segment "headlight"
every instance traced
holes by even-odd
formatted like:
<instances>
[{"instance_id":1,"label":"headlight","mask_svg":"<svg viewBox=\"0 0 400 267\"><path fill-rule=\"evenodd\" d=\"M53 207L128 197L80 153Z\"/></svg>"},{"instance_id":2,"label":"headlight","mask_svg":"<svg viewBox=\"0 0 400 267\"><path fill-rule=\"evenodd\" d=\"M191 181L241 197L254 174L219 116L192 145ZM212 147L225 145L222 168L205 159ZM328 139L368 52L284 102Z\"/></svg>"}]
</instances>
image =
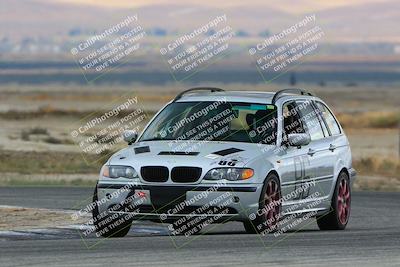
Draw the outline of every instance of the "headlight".
<instances>
[{"instance_id":1,"label":"headlight","mask_svg":"<svg viewBox=\"0 0 400 267\"><path fill-rule=\"evenodd\" d=\"M105 177L114 178L118 178L120 177L132 179L134 178L138 178L138 175L134 168L127 166L110 166L104 165L102 169L102 175Z\"/></svg>"},{"instance_id":2,"label":"headlight","mask_svg":"<svg viewBox=\"0 0 400 267\"><path fill-rule=\"evenodd\" d=\"M250 178L254 175L254 171L252 169L246 168L218 168L210 170L205 176L204 179L209 180L219 180L224 179L232 181L243 180L249 179Z\"/></svg>"}]
</instances>

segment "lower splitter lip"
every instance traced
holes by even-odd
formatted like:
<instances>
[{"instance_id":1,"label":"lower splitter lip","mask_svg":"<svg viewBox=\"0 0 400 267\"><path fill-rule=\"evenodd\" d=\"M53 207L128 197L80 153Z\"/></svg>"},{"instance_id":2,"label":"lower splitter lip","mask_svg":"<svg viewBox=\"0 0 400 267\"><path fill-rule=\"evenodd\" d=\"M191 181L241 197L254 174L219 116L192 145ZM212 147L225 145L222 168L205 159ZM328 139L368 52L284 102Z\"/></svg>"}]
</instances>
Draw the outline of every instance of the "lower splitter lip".
<instances>
[{"instance_id":1,"label":"lower splitter lip","mask_svg":"<svg viewBox=\"0 0 400 267\"><path fill-rule=\"evenodd\" d=\"M134 190L160 190L164 189L175 190L198 191L208 191L210 190L222 192L257 192L257 187L253 186L222 186L218 187L212 186L197 185L193 186L187 185L178 186L174 185L133 185L129 186L126 184L117 184L103 183L99 183L97 187L100 189L115 189L128 188Z\"/></svg>"},{"instance_id":2,"label":"lower splitter lip","mask_svg":"<svg viewBox=\"0 0 400 267\"><path fill-rule=\"evenodd\" d=\"M187 214L183 213L179 214L155 213L135 212L115 211L109 212L113 214L118 214L123 216L128 214L132 219L140 221L141 220L149 220L153 219L160 220L166 222L170 219L187 218L213 218L215 221L215 223L219 223L234 220L240 219L239 213L226 213L204 214L203 213L197 214Z\"/></svg>"}]
</instances>

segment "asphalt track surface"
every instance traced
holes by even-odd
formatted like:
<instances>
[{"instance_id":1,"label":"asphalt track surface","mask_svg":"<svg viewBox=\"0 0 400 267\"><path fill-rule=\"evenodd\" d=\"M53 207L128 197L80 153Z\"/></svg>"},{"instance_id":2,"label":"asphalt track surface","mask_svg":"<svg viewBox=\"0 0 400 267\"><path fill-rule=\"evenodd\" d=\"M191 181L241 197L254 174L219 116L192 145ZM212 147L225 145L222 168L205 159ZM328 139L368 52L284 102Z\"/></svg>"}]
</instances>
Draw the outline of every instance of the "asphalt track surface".
<instances>
[{"instance_id":1,"label":"asphalt track surface","mask_svg":"<svg viewBox=\"0 0 400 267\"><path fill-rule=\"evenodd\" d=\"M68 230L34 234L17 237L0 235L0 266L162 266L219 266L223 265L238 266L400 266L400 193L354 192L352 202L352 213L347 229L343 231L319 231L314 220L309 220L304 224L278 237L272 235L262 236L246 234L240 223L230 223L218 225L209 232L191 237L177 236L172 237L158 224L153 224L133 226L128 236L118 239L90 238L82 239L77 231ZM0 188L0 205L6 205L60 209L71 209L81 201L90 198L93 189L85 188L25 188ZM148 228L154 230L147 233Z\"/></svg>"}]
</instances>

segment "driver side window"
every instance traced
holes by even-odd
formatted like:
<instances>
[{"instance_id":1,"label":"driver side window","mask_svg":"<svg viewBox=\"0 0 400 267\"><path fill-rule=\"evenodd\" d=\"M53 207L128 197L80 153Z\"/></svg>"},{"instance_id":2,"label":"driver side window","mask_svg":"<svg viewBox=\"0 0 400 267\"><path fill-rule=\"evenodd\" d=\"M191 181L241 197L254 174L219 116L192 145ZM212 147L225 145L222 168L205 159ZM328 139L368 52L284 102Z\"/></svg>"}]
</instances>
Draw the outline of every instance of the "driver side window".
<instances>
[{"instance_id":1,"label":"driver side window","mask_svg":"<svg viewBox=\"0 0 400 267\"><path fill-rule=\"evenodd\" d=\"M283 132L284 138L285 140L288 134L302 133L306 133L305 128L302 121L296 104L295 101L291 101L284 104L283 109L283 127L284 125Z\"/></svg>"}]
</instances>

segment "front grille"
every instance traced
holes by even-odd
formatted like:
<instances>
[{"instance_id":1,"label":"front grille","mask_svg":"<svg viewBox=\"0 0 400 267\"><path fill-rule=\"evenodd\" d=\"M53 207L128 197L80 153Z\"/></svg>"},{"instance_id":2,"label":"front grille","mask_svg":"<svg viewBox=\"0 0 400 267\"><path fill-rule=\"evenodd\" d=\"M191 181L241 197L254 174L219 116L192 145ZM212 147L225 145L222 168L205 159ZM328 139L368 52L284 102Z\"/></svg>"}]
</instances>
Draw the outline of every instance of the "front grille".
<instances>
[{"instance_id":1,"label":"front grille","mask_svg":"<svg viewBox=\"0 0 400 267\"><path fill-rule=\"evenodd\" d=\"M195 182L199 179L201 175L202 169L197 167L174 167L171 172L171 178L173 182L182 183L186 183Z\"/></svg>"},{"instance_id":2,"label":"front grille","mask_svg":"<svg viewBox=\"0 0 400 267\"><path fill-rule=\"evenodd\" d=\"M141 168L141 175L144 180L150 182L165 182L168 180L169 172L168 168L163 166L145 166Z\"/></svg>"}]
</instances>

